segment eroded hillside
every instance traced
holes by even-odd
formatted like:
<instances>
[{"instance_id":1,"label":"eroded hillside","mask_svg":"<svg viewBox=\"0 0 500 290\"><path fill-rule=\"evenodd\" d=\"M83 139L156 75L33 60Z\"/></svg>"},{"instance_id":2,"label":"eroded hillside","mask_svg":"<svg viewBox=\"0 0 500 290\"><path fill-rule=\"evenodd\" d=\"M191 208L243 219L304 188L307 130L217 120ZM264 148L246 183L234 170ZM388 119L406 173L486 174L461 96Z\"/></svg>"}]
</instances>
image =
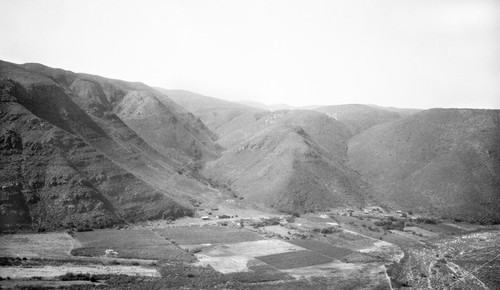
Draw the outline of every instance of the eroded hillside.
<instances>
[{"instance_id":1,"label":"eroded hillside","mask_svg":"<svg viewBox=\"0 0 500 290\"><path fill-rule=\"evenodd\" d=\"M242 193L250 201L255 201L286 211L316 209L319 200L325 200L325 207L342 205L369 202L397 209L403 209L430 213L440 217L472 221L490 222L499 220L500 190L499 151L500 139L498 110L448 109L435 109L424 111L413 109L386 108L364 105L342 105L316 108L325 114L316 114L303 110L267 112L243 113L217 125L218 143L226 149L220 158L207 164L205 174L228 184ZM217 108L224 105L224 101L213 103L212 98L194 102L189 95L183 95L185 103L201 103L210 108ZM218 109L203 110L203 106L195 107L198 115L213 116Z\"/></svg>"},{"instance_id":2,"label":"eroded hillside","mask_svg":"<svg viewBox=\"0 0 500 290\"><path fill-rule=\"evenodd\" d=\"M55 69L38 64L18 65L0 61L0 140L1 156L0 181L1 219L3 224L23 224L41 227L61 227L70 225L100 227L130 221L191 215L203 199L213 205L229 196L234 204L259 208L265 211L300 213L334 208L376 205L469 221L500 222L500 114L498 110L434 109L415 113L415 110L356 105L321 107L314 110L295 110L267 111L182 91L154 89L145 85Z\"/></svg>"},{"instance_id":3,"label":"eroded hillside","mask_svg":"<svg viewBox=\"0 0 500 290\"><path fill-rule=\"evenodd\" d=\"M70 225L99 227L121 222L155 218L175 217L192 214L192 202L206 190L206 185L186 174L199 163L217 156L219 148L213 141L214 135L195 116L176 105L169 107L155 97L162 94L144 85L112 80L50 68L37 64L17 65L1 61L0 65L1 89L1 123L0 134L2 168L0 176L2 205L1 218L3 224L24 224L41 227L57 227ZM167 138L171 142L161 142Z\"/></svg>"},{"instance_id":4,"label":"eroded hillside","mask_svg":"<svg viewBox=\"0 0 500 290\"><path fill-rule=\"evenodd\" d=\"M207 163L203 173L212 178L228 184L237 191L249 202L262 205L286 212L303 212L341 206L361 205L368 199L358 174L344 165L347 155L347 141L352 135L343 124L319 112L295 110L297 111L279 111L240 116L220 128L219 132L224 132L218 143L226 148L221 158Z\"/></svg>"},{"instance_id":5,"label":"eroded hillside","mask_svg":"<svg viewBox=\"0 0 500 290\"><path fill-rule=\"evenodd\" d=\"M358 171L369 183L373 184L372 190L381 202L404 208L434 213L440 216L477 221L500 221L500 110L450 109L433 109L418 113L396 122L385 124L364 132L351 139L349 145L349 166Z\"/></svg>"}]
</instances>

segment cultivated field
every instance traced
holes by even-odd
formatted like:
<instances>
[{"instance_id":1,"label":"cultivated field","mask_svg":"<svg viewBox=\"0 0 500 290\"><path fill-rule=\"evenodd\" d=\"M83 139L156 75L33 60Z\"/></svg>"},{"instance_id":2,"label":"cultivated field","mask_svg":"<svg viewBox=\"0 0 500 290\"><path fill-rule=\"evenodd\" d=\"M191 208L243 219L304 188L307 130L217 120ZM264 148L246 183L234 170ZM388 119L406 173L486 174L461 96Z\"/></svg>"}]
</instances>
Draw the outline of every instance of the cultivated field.
<instances>
[{"instance_id":1,"label":"cultivated field","mask_svg":"<svg viewBox=\"0 0 500 290\"><path fill-rule=\"evenodd\" d=\"M106 250L111 249L117 252L116 258L135 259L149 259L160 260L164 259L182 261L193 261L193 257L148 229L129 229L127 230L98 230L87 232L83 232L75 233L75 238L80 242L82 246L71 251L72 255L90 256L97 257L104 256Z\"/></svg>"},{"instance_id":2,"label":"cultivated field","mask_svg":"<svg viewBox=\"0 0 500 290\"><path fill-rule=\"evenodd\" d=\"M34 257L53 258L62 258L69 257L72 248L80 246L80 243L68 234L66 233L45 233L41 234L30 234L4 235L0 236L0 250L1 256L10 257L26 257L30 258Z\"/></svg>"},{"instance_id":3,"label":"cultivated field","mask_svg":"<svg viewBox=\"0 0 500 290\"><path fill-rule=\"evenodd\" d=\"M384 265L376 264L357 264L337 262L330 263L301 268L283 270L283 271L298 279L317 277L325 277L329 278L329 285L335 289L390 289L390 280L386 272Z\"/></svg>"},{"instance_id":4,"label":"cultivated field","mask_svg":"<svg viewBox=\"0 0 500 290\"><path fill-rule=\"evenodd\" d=\"M284 241L272 239L262 240L249 242L245 242L233 244L227 244L226 246L228 250L234 253L251 257L256 257L273 254L304 250L303 248L294 245Z\"/></svg>"},{"instance_id":5,"label":"cultivated field","mask_svg":"<svg viewBox=\"0 0 500 290\"><path fill-rule=\"evenodd\" d=\"M270 255L262 256L257 257L257 259L278 269L290 269L301 268L316 265L328 263L334 261L328 257L309 250L302 250L300 251L296 251Z\"/></svg>"},{"instance_id":6,"label":"cultivated field","mask_svg":"<svg viewBox=\"0 0 500 290\"><path fill-rule=\"evenodd\" d=\"M303 240L295 240L290 242L293 244L299 246L303 248L311 250L317 253L331 258L336 260L340 260L345 257L355 252L345 248L338 247L322 242L315 240L309 240L305 239Z\"/></svg>"},{"instance_id":7,"label":"cultivated field","mask_svg":"<svg viewBox=\"0 0 500 290\"><path fill-rule=\"evenodd\" d=\"M263 239L261 236L247 230L242 230L228 227L208 226L190 226L184 227L171 227L159 229L154 229L155 234L167 239L172 240L181 245L215 244L228 243L236 243L250 241L255 241Z\"/></svg>"},{"instance_id":8,"label":"cultivated field","mask_svg":"<svg viewBox=\"0 0 500 290\"><path fill-rule=\"evenodd\" d=\"M105 274L125 275L159 277L159 274L155 268L147 268L139 266L112 265L99 265L85 266L65 265L63 266L55 266L33 267L28 268L18 267L0 267L0 277L10 277L14 279L23 278L27 278L35 276L45 278L55 277L63 275L67 273L82 274L100 275Z\"/></svg>"},{"instance_id":9,"label":"cultivated field","mask_svg":"<svg viewBox=\"0 0 500 290\"><path fill-rule=\"evenodd\" d=\"M424 289L430 285L437 289L444 285L454 285L452 289L469 288L473 286L479 289L497 289L500 285L498 274L500 257L498 231L473 233L452 225L433 225L409 223L408 227L384 231L381 226L375 231L372 221L350 217L336 219L309 214L283 226L277 225L254 229L217 226L178 226L174 224L158 224L154 227L137 225L123 230L109 229L69 234L63 233L7 235L0 237L0 248L4 257L0 271L0 276L14 278L0 282L2 286L22 285L39 287L44 286L68 286L72 284L90 284L90 281L61 281L56 277L68 272L85 275L96 275L117 289L129 288L135 285L145 285L149 288L174 288L279 289L295 289L312 288L327 289L333 285L340 289L390 289L389 273L395 287L410 285ZM321 233L321 229L333 227L334 231ZM457 235L455 230L468 232L467 236ZM105 250L114 250L116 255L105 255ZM99 280L90 286L101 285ZM424 242L430 244L430 248L424 246ZM147 285L144 279L151 279Z\"/></svg>"}]
</instances>

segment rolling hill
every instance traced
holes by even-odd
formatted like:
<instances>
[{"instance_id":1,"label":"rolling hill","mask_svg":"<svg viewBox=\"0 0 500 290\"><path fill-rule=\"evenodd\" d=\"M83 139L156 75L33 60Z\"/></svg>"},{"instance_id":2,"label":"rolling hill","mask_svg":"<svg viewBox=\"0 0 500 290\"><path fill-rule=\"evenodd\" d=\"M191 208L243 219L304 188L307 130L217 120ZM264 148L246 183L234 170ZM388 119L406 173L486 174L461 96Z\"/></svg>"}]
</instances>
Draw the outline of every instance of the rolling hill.
<instances>
[{"instance_id":1,"label":"rolling hill","mask_svg":"<svg viewBox=\"0 0 500 290\"><path fill-rule=\"evenodd\" d=\"M348 165L357 171L371 184L373 193L380 202L404 209L425 212L430 212L440 216L472 221L500 222L500 110L450 109L432 109L414 114L398 121L377 126L352 138L349 143L349 160Z\"/></svg>"}]
</instances>

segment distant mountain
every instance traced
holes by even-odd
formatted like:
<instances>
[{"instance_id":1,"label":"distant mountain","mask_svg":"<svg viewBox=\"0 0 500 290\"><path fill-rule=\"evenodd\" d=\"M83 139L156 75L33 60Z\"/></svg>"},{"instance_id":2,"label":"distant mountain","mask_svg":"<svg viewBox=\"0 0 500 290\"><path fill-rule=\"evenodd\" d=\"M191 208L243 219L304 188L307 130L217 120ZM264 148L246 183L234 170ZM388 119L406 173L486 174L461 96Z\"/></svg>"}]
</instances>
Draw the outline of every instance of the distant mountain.
<instances>
[{"instance_id":1,"label":"distant mountain","mask_svg":"<svg viewBox=\"0 0 500 290\"><path fill-rule=\"evenodd\" d=\"M365 180L373 185L372 192L381 203L393 205L402 209L435 213L436 215L472 221L500 221L500 110L450 109L432 109L414 114L406 118L374 127L352 138L349 143L349 166L361 173Z\"/></svg>"},{"instance_id":2,"label":"distant mountain","mask_svg":"<svg viewBox=\"0 0 500 290\"><path fill-rule=\"evenodd\" d=\"M291 106L287 104L283 103L279 104L266 105L261 103L249 101L240 101L237 103L242 104L251 107L257 108L265 110L275 111L284 110L313 110L320 107L322 106L313 105L297 107Z\"/></svg>"},{"instance_id":3,"label":"distant mountain","mask_svg":"<svg viewBox=\"0 0 500 290\"><path fill-rule=\"evenodd\" d=\"M262 103L252 101L248 101L244 100L243 101L239 101L236 103L241 104L250 107L257 108L263 110L270 110L269 106Z\"/></svg>"},{"instance_id":4,"label":"distant mountain","mask_svg":"<svg viewBox=\"0 0 500 290\"><path fill-rule=\"evenodd\" d=\"M1 116L0 141L1 150L0 189L0 219L3 224L24 223L39 226L56 227L71 224L103 226L119 222L162 217L173 217L192 214L192 200L207 188L205 184L178 172L188 172L198 163L217 157L220 149L214 142L215 135L192 114L170 101L161 93L140 83L131 83L51 68L38 64L18 65L0 61Z\"/></svg>"},{"instance_id":5,"label":"distant mountain","mask_svg":"<svg viewBox=\"0 0 500 290\"><path fill-rule=\"evenodd\" d=\"M381 109L398 113L403 117L411 115L418 112L423 111L422 109L404 108L390 107L386 107L374 105L368 105L372 107Z\"/></svg>"},{"instance_id":6,"label":"distant mountain","mask_svg":"<svg viewBox=\"0 0 500 290\"><path fill-rule=\"evenodd\" d=\"M248 106L201 95L192 92L181 90L170 90L159 88L156 88L167 96L172 100L178 104L191 112L195 115L214 132L217 133L219 128L223 125L231 121L237 117L246 114L250 114L267 111Z\"/></svg>"},{"instance_id":7,"label":"distant mountain","mask_svg":"<svg viewBox=\"0 0 500 290\"><path fill-rule=\"evenodd\" d=\"M336 105L316 108L315 110L323 113L345 124L349 129L355 135L374 126L384 123L394 121L400 119L401 115L392 111L374 107L372 106L356 104L348 104L346 105Z\"/></svg>"}]
</instances>

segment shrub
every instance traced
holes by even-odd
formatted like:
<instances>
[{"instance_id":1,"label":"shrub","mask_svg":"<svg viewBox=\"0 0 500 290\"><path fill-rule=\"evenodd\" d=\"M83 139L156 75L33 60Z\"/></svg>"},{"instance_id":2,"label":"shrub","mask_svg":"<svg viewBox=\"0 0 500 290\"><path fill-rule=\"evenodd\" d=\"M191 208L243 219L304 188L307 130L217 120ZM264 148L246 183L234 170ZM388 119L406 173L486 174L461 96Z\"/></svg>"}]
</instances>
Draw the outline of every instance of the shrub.
<instances>
[{"instance_id":1,"label":"shrub","mask_svg":"<svg viewBox=\"0 0 500 290\"><path fill-rule=\"evenodd\" d=\"M374 225L381 227L385 230L403 230L404 226L404 221L393 222L389 221L378 221L373 223L376 224Z\"/></svg>"},{"instance_id":2,"label":"shrub","mask_svg":"<svg viewBox=\"0 0 500 290\"><path fill-rule=\"evenodd\" d=\"M421 223L432 224L438 224L438 221L436 219L430 218L419 218L418 217L417 222Z\"/></svg>"},{"instance_id":3,"label":"shrub","mask_svg":"<svg viewBox=\"0 0 500 290\"><path fill-rule=\"evenodd\" d=\"M88 273L82 274L84 273L73 274L75 273L69 272L61 276L59 276L59 279L62 281L73 281L77 280L86 281L96 282L97 280L97 278L95 276Z\"/></svg>"}]
</instances>

